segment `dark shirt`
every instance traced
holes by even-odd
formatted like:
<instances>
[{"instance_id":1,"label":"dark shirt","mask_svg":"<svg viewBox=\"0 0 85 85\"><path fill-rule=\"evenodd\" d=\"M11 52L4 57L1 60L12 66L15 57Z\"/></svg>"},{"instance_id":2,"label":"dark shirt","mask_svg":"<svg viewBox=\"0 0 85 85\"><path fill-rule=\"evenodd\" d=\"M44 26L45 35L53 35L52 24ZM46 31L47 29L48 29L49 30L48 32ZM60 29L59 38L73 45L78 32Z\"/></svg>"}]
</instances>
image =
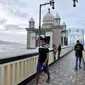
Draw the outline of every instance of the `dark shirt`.
<instances>
[{"instance_id":1,"label":"dark shirt","mask_svg":"<svg viewBox=\"0 0 85 85\"><path fill-rule=\"evenodd\" d=\"M80 44L76 44L74 48L75 52L75 55L79 57L82 57L82 51L84 50L83 45L79 43ZM76 50L77 46L80 46L80 49L78 50Z\"/></svg>"},{"instance_id":2,"label":"dark shirt","mask_svg":"<svg viewBox=\"0 0 85 85\"><path fill-rule=\"evenodd\" d=\"M39 60L37 60L41 63L45 62L47 55L48 52L49 54L49 49L45 47L40 47L39 50Z\"/></svg>"},{"instance_id":3,"label":"dark shirt","mask_svg":"<svg viewBox=\"0 0 85 85\"><path fill-rule=\"evenodd\" d=\"M61 51L61 46L59 46L58 49L58 51Z\"/></svg>"}]
</instances>

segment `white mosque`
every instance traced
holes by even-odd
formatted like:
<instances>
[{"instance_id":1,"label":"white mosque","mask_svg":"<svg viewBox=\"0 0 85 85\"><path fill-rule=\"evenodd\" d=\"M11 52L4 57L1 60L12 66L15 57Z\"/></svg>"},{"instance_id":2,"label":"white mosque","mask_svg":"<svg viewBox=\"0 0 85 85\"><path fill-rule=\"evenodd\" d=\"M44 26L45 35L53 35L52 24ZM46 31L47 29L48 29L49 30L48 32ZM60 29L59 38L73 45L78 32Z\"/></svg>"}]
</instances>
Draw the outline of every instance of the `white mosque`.
<instances>
[{"instance_id":1,"label":"white mosque","mask_svg":"<svg viewBox=\"0 0 85 85\"><path fill-rule=\"evenodd\" d=\"M41 36L46 37L48 37L48 41L50 41L48 43L51 48L53 43L54 44L57 46L60 44L63 46L69 44L67 43L68 39L67 38L66 25L64 21L61 25L61 19L59 15L57 13L55 17L50 11L50 9L48 9L48 14L47 12L43 18L43 20L41 30ZM29 28L26 28L27 32L27 49L33 48L37 48L35 47L39 46L39 29L37 28L35 28L35 21L32 17L29 21Z\"/></svg>"}]
</instances>

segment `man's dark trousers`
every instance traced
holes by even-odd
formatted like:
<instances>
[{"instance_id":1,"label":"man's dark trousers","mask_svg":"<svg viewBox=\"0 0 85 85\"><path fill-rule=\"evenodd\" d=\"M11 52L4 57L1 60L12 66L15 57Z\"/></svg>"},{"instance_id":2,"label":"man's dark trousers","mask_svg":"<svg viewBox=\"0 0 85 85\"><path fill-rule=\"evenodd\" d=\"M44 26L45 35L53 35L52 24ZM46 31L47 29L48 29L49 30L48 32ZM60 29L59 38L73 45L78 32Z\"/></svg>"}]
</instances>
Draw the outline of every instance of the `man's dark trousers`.
<instances>
[{"instance_id":1,"label":"man's dark trousers","mask_svg":"<svg viewBox=\"0 0 85 85\"><path fill-rule=\"evenodd\" d=\"M76 57L76 67L78 67L78 60L79 62L79 67L81 67L81 58L83 57L77 56Z\"/></svg>"}]
</instances>

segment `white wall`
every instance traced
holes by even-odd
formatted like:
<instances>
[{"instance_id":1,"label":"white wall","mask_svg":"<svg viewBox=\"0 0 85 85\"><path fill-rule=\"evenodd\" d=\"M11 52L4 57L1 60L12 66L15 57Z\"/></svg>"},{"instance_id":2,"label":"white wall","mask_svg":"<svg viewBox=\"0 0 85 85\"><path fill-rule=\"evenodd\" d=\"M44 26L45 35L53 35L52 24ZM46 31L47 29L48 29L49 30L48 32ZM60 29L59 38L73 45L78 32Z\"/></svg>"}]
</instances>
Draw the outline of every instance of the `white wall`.
<instances>
[{"instance_id":1,"label":"white wall","mask_svg":"<svg viewBox=\"0 0 85 85\"><path fill-rule=\"evenodd\" d=\"M52 38L53 40L52 39L53 43L54 44L58 47L59 44L61 44L61 29L53 29L53 34Z\"/></svg>"},{"instance_id":2,"label":"white wall","mask_svg":"<svg viewBox=\"0 0 85 85\"><path fill-rule=\"evenodd\" d=\"M52 40L53 32L46 32L46 36L50 36L50 47L52 47L52 43L53 45Z\"/></svg>"},{"instance_id":3,"label":"white wall","mask_svg":"<svg viewBox=\"0 0 85 85\"><path fill-rule=\"evenodd\" d=\"M36 46L36 33L28 32L27 35L27 46L28 50L30 48L35 48Z\"/></svg>"},{"instance_id":4,"label":"white wall","mask_svg":"<svg viewBox=\"0 0 85 85\"><path fill-rule=\"evenodd\" d=\"M35 48L36 46L36 33L31 33L30 36L30 48Z\"/></svg>"}]
</instances>

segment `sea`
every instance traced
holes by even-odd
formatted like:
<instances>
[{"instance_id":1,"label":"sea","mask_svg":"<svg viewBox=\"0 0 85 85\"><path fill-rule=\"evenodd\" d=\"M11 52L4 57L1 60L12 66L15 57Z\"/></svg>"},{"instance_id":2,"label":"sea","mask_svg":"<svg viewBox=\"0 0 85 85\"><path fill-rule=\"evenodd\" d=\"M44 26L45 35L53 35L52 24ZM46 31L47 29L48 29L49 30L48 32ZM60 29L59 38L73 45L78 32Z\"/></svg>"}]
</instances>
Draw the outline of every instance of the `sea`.
<instances>
[{"instance_id":1,"label":"sea","mask_svg":"<svg viewBox=\"0 0 85 85\"><path fill-rule=\"evenodd\" d=\"M10 52L23 50L25 49L26 51L26 45L20 44L0 44L0 53Z\"/></svg>"}]
</instances>

